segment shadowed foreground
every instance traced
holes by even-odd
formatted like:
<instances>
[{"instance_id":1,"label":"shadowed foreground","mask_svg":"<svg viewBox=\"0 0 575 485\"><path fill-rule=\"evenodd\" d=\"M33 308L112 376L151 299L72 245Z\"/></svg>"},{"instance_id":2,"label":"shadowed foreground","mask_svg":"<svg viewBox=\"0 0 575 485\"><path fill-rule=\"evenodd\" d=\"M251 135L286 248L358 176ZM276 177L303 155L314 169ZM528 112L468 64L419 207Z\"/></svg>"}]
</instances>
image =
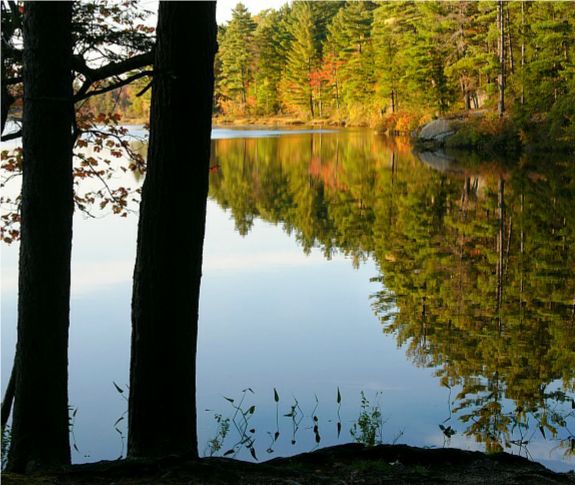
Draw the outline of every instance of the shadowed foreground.
<instances>
[{"instance_id":1,"label":"shadowed foreground","mask_svg":"<svg viewBox=\"0 0 575 485\"><path fill-rule=\"evenodd\" d=\"M554 473L541 465L516 456L503 453L493 455L453 449L423 449L400 445L382 445L371 448L358 444L348 444L328 448L287 458L280 458L257 464L222 458L209 458L191 461L181 457L170 457L154 460L138 460L107 462L71 466L62 471L47 474L27 476L4 474L2 480L5 485L16 484L170 484L216 484L231 483L254 484L304 484L327 483L351 484L410 483L432 484L436 483L461 484L575 484L575 476L573 472L565 474Z\"/></svg>"}]
</instances>

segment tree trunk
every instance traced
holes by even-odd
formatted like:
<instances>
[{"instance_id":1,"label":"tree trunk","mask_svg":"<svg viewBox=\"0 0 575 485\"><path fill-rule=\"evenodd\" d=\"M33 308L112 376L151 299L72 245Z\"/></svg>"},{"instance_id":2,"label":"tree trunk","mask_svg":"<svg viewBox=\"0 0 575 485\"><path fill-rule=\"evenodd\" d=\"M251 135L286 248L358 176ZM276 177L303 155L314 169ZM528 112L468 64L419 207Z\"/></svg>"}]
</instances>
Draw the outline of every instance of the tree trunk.
<instances>
[{"instance_id":1,"label":"tree trunk","mask_svg":"<svg viewBox=\"0 0 575 485\"><path fill-rule=\"evenodd\" d=\"M3 430L6 425L10 416L14 399L15 390L16 368L13 364L11 373L9 379L1 405L1 426Z\"/></svg>"},{"instance_id":2,"label":"tree trunk","mask_svg":"<svg viewBox=\"0 0 575 485\"><path fill-rule=\"evenodd\" d=\"M505 183L503 178L500 177L498 187L498 208L499 226L497 244L498 253L497 274L497 308L499 327L501 331L502 320L501 315L503 291L504 258L504 241L505 219L505 213L504 190Z\"/></svg>"},{"instance_id":3,"label":"tree trunk","mask_svg":"<svg viewBox=\"0 0 575 485\"><path fill-rule=\"evenodd\" d=\"M18 338L15 363L16 375L14 411L8 468L12 471L22 472L70 462L69 430L68 425L67 357L69 318L70 268L73 205L72 172L72 142L71 131L73 114L71 64L72 48L71 25L72 2L26 2L24 18L24 53L23 168L19 273Z\"/></svg>"},{"instance_id":4,"label":"tree trunk","mask_svg":"<svg viewBox=\"0 0 575 485\"><path fill-rule=\"evenodd\" d=\"M515 74L514 61L513 48L513 44L511 26L509 7L507 7L506 14L507 37L508 41L508 45L509 53L508 51L509 59L509 67L511 75Z\"/></svg>"},{"instance_id":5,"label":"tree trunk","mask_svg":"<svg viewBox=\"0 0 575 485\"><path fill-rule=\"evenodd\" d=\"M525 102L525 28L526 30L525 21L525 1L523 0L521 2L521 90L520 103L522 106Z\"/></svg>"},{"instance_id":6,"label":"tree trunk","mask_svg":"<svg viewBox=\"0 0 575 485\"><path fill-rule=\"evenodd\" d=\"M505 85L506 81L505 76L505 22L503 4L503 0L498 0L497 20L499 31L499 40L498 44L499 50L498 54L499 58L499 64L498 86L499 90L498 111L499 116L502 117L505 110Z\"/></svg>"},{"instance_id":7,"label":"tree trunk","mask_svg":"<svg viewBox=\"0 0 575 485\"><path fill-rule=\"evenodd\" d=\"M151 113L147 173L142 192L132 306L132 346L130 380L128 456L157 456L186 453L197 455L196 403L195 388L197 330L203 245L208 186L213 85L214 81L213 64L216 46L215 2L160 2L158 20Z\"/></svg>"}]
</instances>

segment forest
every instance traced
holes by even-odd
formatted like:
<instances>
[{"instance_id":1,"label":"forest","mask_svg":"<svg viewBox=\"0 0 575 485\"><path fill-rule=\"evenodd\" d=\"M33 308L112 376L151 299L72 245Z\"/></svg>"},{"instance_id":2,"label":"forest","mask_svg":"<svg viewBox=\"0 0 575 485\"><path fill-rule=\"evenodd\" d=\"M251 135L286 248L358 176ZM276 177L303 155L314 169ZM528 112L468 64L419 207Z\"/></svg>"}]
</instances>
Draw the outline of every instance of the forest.
<instances>
[{"instance_id":1,"label":"forest","mask_svg":"<svg viewBox=\"0 0 575 485\"><path fill-rule=\"evenodd\" d=\"M252 15L241 2L233 9L231 21L218 27L219 48L216 57L216 80L214 108L217 122L251 122L268 118L279 124L297 121L354 126L373 126L385 131L409 133L438 116L469 117L470 133L461 134L470 139L478 133L496 134L507 129L523 143L541 143L542 134L565 145L575 143L575 10L569 2L451 2L297 1L276 10L270 9ZM147 114L140 98L117 92L99 99L98 109L103 110L118 102L118 110L137 121ZM498 110L506 112L505 123L499 121ZM141 85L127 88L133 93L139 92Z\"/></svg>"}]
</instances>

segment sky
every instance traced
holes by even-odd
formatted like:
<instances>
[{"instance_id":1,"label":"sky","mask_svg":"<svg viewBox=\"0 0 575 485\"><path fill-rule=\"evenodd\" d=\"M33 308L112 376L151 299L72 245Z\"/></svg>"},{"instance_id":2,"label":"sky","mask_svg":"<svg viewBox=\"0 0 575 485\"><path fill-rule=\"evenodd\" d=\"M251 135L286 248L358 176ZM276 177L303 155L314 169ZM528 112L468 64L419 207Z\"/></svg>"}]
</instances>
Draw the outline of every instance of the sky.
<instances>
[{"instance_id":1,"label":"sky","mask_svg":"<svg viewBox=\"0 0 575 485\"><path fill-rule=\"evenodd\" d=\"M253 16L263 10L270 8L277 9L287 2L287 0L269 0L265 1L261 0L244 0L240 1L245 5ZM216 15L218 25L227 22L231 19L231 12L240 0L217 0Z\"/></svg>"},{"instance_id":2,"label":"sky","mask_svg":"<svg viewBox=\"0 0 575 485\"><path fill-rule=\"evenodd\" d=\"M279 8L284 4L289 0L242 0L241 1L247 8L252 15L256 15L263 10L272 8L277 10ZM218 25L223 24L231 20L233 7L234 8L240 0L216 0L216 17ZM157 0L143 0L142 4L145 8L155 12L157 11L158 4ZM155 25L157 16L153 15L150 24Z\"/></svg>"}]
</instances>

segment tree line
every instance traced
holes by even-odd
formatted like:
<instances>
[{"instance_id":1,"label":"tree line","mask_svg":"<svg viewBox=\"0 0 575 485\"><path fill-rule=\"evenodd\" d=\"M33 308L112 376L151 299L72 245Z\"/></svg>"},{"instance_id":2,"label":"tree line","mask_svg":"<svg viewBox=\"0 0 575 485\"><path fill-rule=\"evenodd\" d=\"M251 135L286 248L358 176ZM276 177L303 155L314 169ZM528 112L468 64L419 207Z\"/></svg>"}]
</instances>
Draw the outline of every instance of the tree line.
<instances>
[{"instance_id":1,"label":"tree line","mask_svg":"<svg viewBox=\"0 0 575 485\"><path fill-rule=\"evenodd\" d=\"M403 131L434 115L452 111L470 111L484 108L503 111L510 109L518 118L528 118L536 113L548 113L555 123L567 125L573 130L575 34L574 30L575 10L569 2L477 2L473 1L429 2L402 1L396 2L355 1L323 2L297 1L275 10L267 9L254 16L239 2L233 11L231 21L219 27L219 51L216 58L216 104L218 112L226 116L271 116L279 113L297 115L307 119L320 118L375 123L386 115L403 115Z\"/></svg>"},{"instance_id":2,"label":"tree line","mask_svg":"<svg viewBox=\"0 0 575 485\"><path fill-rule=\"evenodd\" d=\"M16 472L30 472L70 463L68 388L68 348L72 222L73 210L96 200L80 200L74 192L74 181L88 176L98 178L105 186L109 170L100 167L110 161L97 156L106 148L115 156L132 153L114 113L93 114L85 101L153 75L147 172L142 193L133 289L129 411L128 456L147 457L180 454L197 455L195 392L195 354L204 226L208 183L214 63L216 47L215 2L160 2L155 39L143 22L145 14L136 0L116 2L2 2L2 133L12 104L22 105L22 130L2 135L4 140L22 136L22 146L14 156L3 152L3 170L22 173L22 191L16 201L20 209L15 216L20 225L17 349L12 374L2 406L3 429L14 404L7 469ZM73 150L92 145L96 157L79 156L80 166L73 165ZM121 213L126 202L111 191L108 195Z\"/></svg>"}]
</instances>

